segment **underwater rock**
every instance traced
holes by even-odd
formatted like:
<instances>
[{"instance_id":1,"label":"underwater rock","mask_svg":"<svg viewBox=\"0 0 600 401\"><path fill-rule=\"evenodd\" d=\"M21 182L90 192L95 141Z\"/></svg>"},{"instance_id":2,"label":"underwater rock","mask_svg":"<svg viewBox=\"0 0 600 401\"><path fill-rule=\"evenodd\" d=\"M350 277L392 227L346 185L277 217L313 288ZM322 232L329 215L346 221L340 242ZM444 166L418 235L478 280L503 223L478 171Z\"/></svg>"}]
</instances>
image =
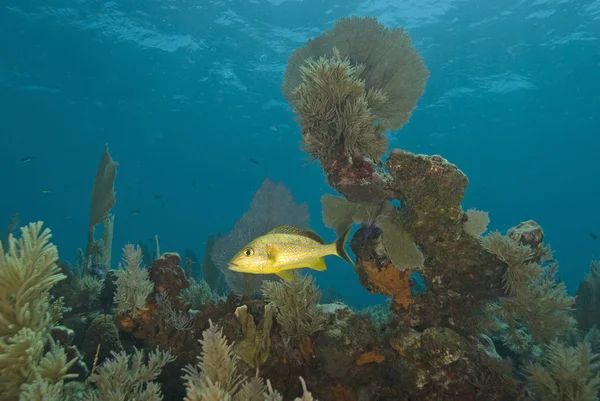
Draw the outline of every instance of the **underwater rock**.
<instances>
[{"instance_id":1,"label":"underwater rock","mask_svg":"<svg viewBox=\"0 0 600 401\"><path fill-rule=\"evenodd\" d=\"M395 267L385 253L385 248L381 242L381 237L371 238L361 235L362 228L354 237L351 242L351 247L356 256L355 269L361 283L367 290L371 292L393 297L393 306L396 308L407 309L413 300L410 278L412 270L400 270Z\"/></svg>"},{"instance_id":2,"label":"underwater rock","mask_svg":"<svg viewBox=\"0 0 600 401\"><path fill-rule=\"evenodd\" d=\"M395 319L409 326L423 329L433 326L451 327L463 331L475 330L476 318L483 304L493 300L502 293L501 273L504 266L496 257L484 252L478 242L462 231L461 223L433 226L423 226L414 229L416 242L425 256L425 268L419 272L427 289L418 293L412 293L411 270L397 270L387 256L379 238L372 238L362 235L362 228L355 234L350 245L356 257L355 270L362 285L371 292L394 297L392 305L395 312Z\"/></svg>"},{"instance_id":3,"label":"underwater rock","mask_svg":"<svg viewBox=\"0 0 600 401\"><path fill-rule=\"evenodd\" d=\"M417 155L400 149L393 149L386 163L386 167L393 179L393 186L396 194L395 198L405 202L413 214L419 215L415 224L420 225L428 224L428 220L441 218L456 221L462 218L462 210L460 204L463 199L468 183L467 176L455 166L440 156Z\"/></svg>"},{"instance_id":4,"label":"underwater rock","mask_svg":"<svg viewBox=\"0 0 600 401\"><path fill-rule=\"evenodd\" d=\"M396 353L396 358L390 358L394 362L387 366L389 371L406 391L408 400L436 401L441 400L513 400L517 398L515 393L516 389L501 372L500 362L486 354L484 348L477 341L467 338L448 328L432 327L421 332L405 327L399 327L390 334L389 343Z\"/></svg>"},{"instance_id":5,"label":"underwater rock","mask_svg":"<svg viewBox=\"0 0 600 401\"><path fill-rule=\"evenodd\" d=\"M119 333L111 315L101 314L94 319L88 329L82 346L82 350L84 354L84 361L91 370L97 353L97 365L101 364L108 358L110 358L113 351L117 353L124 350L119 338Z\"/></svg>"},{"instance_id":6,"label":"underwater rock","mask_svg":"<svg viewBox=\"0 0 600 401\"><path fill-rule=\"evenodd\" d=\"M483 304L494 300L502 294L502 274L506 266L495 256L485 252L478 240L466 234L462 226L467 218L460 207L469 181L456 166L439 156L418 155L394 148L385 164L392 181L387 181L387 188L393 188L395 198L403 202L399 210L403 217L403 227L412 237L418 249L424 257L423 267L419 270L425 290L417 293L411 288L411 270L401 271L394 266L379 233L367 235L364 227L357 232L350 243L357 259L355 270L363 286L372 292L392 297L397 320L411 327L422 329L435 326L449 327L462 332L476 331L477 317ZM532 246L541 246L538 240L541 229L535 223L522 226L512 231L524 239L532 239Z\"/></svg>"},{"instance_id":7,"label":"underwater rock","mask_svg":"<svg viewBox=\"0 0 600 401\"><path fill-rule=\"evenodd\" d=\"M399 211L405 215L404 229L411 235L424 258L424 267L419 271L427 290L413 295L410 280L412 271L396 269L381 239L381 233L367 235L364 227L356 233L350 244L357 258L355 269L363 286L372 292L393 297L398 319L411 327L427 328L432 326L463 327L466 332L473 328L475 322L471 320L479 311L482 304L493 300L502 294L501 272L504 266L497 258L484 252L477 239L466 235L462 227L466 217L462 210L461 205L469 180L456 166L439 156L418 155L398 149L393 149L386 163L389 175L378 165L364 158L356 157L351 160L352 164L335 162L325 168L330 184L352 201L369 203L396 198L404 204Z\"/></svg>"},{"instance_id":8,"label":"underwater rock","mask_svg":"<svg viewBox=\"0 0 600 401\"><path fill-rule=\"evenodd\" d=\"M421 337L421 345L423 350L431 359L432 364L446 365L458 361L463 355L464 343L459 335L450 329L446 328L433 327L425 330Z\"/></svg>"},{"instance_id":9,"label":"underwater rock","mask_svg":"<svg viewBox=\"0 0 600 401\"><path fill-rule=\"evenodd\" d=\"M163 253L159 259L154 260L149 270L150 279L154 282L156 293L165 293L171 301L178 307L184 306L185 302L183 298L178 294L181 290L190 286L190 282L186 278L184 269L179 264L181 260L180 256L176 253Z\"/></svg>"},{"instance_id":10,"label":"underwater rock","mask_svg":"<svg viewBox=\"0 0 600 401\"><path fill-rule=\"evenodd\" d=\"M540 263L551 259L551 252L549 246L544 246L544 241L545 235L541 226L532 220L528 220L519 224L515 227L510 228L507 232L507 236L520 244L529 246L533 250L534 254L533 259Z\"/></svg>"},{"instance_id":11,"label":"underwater rock","mask_svg":"<svg viewBox=\"0 0 600 401\"><path fill-rule=\"evenodd\" d=\"M347 198L350 202L377 204L385 200L390 200L395 198L392 186L392 177L386 173L380 161L375 162L355 152L351 158L341 157L329 164L323 167L329 185Z\"/></svg>"}]
</instances>

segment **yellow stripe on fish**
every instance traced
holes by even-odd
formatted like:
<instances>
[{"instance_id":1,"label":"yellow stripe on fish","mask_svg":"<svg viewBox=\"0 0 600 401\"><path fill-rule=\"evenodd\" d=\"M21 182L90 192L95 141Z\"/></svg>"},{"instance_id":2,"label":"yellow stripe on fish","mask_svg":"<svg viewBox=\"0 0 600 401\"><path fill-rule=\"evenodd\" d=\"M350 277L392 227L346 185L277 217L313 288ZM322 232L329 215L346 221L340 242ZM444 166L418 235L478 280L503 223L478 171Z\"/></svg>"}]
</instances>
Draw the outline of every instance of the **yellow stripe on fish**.
<instances>
[{"instance_id":1,"label":"yellow stripe on fish","mask_svg":"<svg viewBox=\"0 0 600 401\"><path fill-rule=\"evenodd\" d=\"M350 233L350 227L333 243L328 244L316 233L312 231L289 226L280 226L262 236L257 238L248 244L233 257L229 264L229 270L245 273L258 274L275 274L286 280L291 280L293 275L288 271L303 268L309 268L320 271L326 270L324 257L330 255L336 255L353 265L353 262L344 248Z\"/></svg>"}]
</instances>

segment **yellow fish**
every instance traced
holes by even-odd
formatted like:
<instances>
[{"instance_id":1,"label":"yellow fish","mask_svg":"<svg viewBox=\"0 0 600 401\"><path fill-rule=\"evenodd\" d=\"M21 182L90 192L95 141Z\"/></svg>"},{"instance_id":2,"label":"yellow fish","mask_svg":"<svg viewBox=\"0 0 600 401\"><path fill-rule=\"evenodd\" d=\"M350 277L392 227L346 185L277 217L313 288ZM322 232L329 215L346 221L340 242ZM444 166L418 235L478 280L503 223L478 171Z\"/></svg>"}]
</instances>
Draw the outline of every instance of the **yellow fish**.
<instances>
[{"instance_id":1,"label":"yellow fish","mask_svg":"<svg viewBox=\"0 0 600 401\"><path fill-rule=\"evenodd\" d=\"M350 232L350 227L333 243L328 244L315 232L288 226L280 226L251 242L234 256L229 265L229 270L239 272L257 274L275 274L286 280L293 280L293 275L288 271L303 268L309 268L320 271L327 270L323 257L329 255L337 255L349 263L355 265L344 248Z\"/></svg>"}]
</instances>

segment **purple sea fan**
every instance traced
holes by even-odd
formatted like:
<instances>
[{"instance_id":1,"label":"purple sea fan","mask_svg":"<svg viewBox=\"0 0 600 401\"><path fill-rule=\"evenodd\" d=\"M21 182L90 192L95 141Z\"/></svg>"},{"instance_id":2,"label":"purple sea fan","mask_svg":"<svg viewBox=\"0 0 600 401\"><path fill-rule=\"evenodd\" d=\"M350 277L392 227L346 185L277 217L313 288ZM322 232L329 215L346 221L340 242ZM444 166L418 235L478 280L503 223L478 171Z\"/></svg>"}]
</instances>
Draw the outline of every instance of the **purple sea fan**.
<instances>
[{"instance_id":1,"label":"purple sea fan","mask_svg":"<svg viewBox=\"0 0 600 401\"><path fill-rule=\"evenodd\" d=\"M250 208L237 222L233 230L225 236L216 241L211 254L212 260L224 274L227 284L238 295L253 295L259 293L263 279L273 280L278 278L273 275L266 275L248 274L230 271L228 267L229 262L237 252L254 239L281 225L288 225L300 228L307 229L309 225L309 213L307 204L296 204L288 188L280 183L276 183L267 178L254 195Z\"/></svg>"}]
</instances>

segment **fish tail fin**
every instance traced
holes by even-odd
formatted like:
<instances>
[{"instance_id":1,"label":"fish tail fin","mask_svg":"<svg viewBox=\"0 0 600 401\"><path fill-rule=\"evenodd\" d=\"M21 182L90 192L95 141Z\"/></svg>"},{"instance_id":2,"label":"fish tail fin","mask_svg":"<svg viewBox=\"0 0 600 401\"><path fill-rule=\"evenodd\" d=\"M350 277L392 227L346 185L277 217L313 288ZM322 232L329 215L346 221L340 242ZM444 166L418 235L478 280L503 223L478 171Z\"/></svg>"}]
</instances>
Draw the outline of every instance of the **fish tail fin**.
<instances>
[{"instance_id":1,"label":"fish tail fin","mask_svg":"<svg viewBox=\"0 0 600 401\"><path fill-rule=\"evenodd\" d=\"M350 233L352 227L350 226L342 233L335 242L335 250L337 255L349 263L354 266L354 263L348 254L346 250L345 246L348 240Z\"/></svg>"}]
</instances>

